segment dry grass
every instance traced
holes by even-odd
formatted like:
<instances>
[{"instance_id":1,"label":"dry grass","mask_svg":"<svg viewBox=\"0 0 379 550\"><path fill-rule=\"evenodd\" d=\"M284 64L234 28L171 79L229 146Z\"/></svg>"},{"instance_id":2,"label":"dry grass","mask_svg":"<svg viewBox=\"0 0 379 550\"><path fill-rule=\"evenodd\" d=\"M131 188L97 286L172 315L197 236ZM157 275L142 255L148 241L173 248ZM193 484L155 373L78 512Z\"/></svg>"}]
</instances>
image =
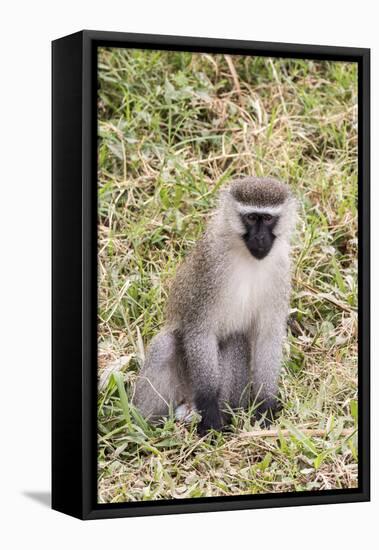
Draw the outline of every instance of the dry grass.
<instances>
[{"instance_id":1,"label":"dry grass","mask_svg":"<svg viewBox=\"0 0 379 550\"><path fill-rule=\"evenodd\" d=\"M98 484L99 502L108 502L331 489L357 486L357 127L357 69L354 64L265 58L114 49L100 51L99 132L99 368L100 384L98 412L99 429ZM127 394L143 358L145 346L162 325L168 283L182 257L190 250L203 228L219 187L232 177L251 174L277 177L290 183L301 204L300 221L293 249L294 275L291 316L280 388L284 408L275 428L275 436L265 434L246 412L235 414L232 432L198 438L194 424L186 427L170 418L160 427L149 426L128 403Z\"/></svg>"}]
</instances>

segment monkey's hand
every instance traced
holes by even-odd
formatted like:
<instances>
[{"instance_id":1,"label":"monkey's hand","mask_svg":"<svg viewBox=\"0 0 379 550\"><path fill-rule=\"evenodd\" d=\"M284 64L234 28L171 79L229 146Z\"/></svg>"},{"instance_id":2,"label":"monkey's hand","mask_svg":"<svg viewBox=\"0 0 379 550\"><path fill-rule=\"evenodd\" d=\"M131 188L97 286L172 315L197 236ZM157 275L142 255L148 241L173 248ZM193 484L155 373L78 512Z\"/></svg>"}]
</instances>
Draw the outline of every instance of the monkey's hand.
<instances>
[{"instance_id":1,"label":"monkey's hand","mask_svg":"<svg viewBox=\"0 0 379 550\"><path fill-rule=\"evenodd\" d=\"M267 429L272 425L283 407L279 400L271 398L273 399L266 399L263 403L259 405L255 411L255 415L256 419L261 423L262 428Z\"/></svg>"},{"instance_id":2,"label":"monkey's hand","mask_svg":"<svg viewBox=\"0 0 379 550\"><path fill-rule=\"evenodd\" d=\"M197 427L198 434L202 436L206 434L209 430L213 429L217 431L221 431L224 425L223 417L217 400L211 400L205 405L204 403L201 408L201 412L202 418L200 422Z\"/></svg>"}]
</instances>

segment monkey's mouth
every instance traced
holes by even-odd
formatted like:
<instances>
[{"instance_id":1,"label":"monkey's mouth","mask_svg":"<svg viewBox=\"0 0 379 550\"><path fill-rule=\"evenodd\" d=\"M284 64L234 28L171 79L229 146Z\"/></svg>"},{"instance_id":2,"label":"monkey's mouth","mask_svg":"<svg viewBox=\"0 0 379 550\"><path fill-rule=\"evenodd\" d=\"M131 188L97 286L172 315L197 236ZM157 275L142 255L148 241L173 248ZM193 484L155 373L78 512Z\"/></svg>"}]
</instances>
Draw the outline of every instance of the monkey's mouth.
<instances>
[{"instance_id":1,"label":"monkey's mouth","mask_svg":"<svg viewBox=\"0 0 379 550\"><path fill-rule=\"evenodd\" d=\"M258 259L262 259L267 255L269 251L267 248L263 247L259 247L251 251L250 249L250 251L253 256Z\"/></svg>"},{"instance_id":2,"label":"monkey's mouth","mask_svg":"<svg viewBox=\"0 0 379 550\"><path fill-rule=\"evenodd\" d=\"M246 242L246 245L249 251L252 255L254 257L257 259L263 259L269 253L270 249L271 248L263 245L258 246L248 242Z\"/></svg>"}]
</instances>

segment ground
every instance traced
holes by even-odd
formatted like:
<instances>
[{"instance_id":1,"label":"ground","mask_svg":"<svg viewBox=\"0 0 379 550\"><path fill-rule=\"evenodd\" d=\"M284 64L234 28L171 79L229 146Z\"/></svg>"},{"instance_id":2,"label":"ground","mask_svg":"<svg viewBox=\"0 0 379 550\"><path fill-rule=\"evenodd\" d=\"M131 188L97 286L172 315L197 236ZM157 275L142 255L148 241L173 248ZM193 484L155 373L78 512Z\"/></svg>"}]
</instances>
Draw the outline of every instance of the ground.
<instances>
[{"instance_id":1,"label":"ground","mask_svg":"<svg viewBox=\"0 0 379 550\"><path fill-rule=\"evenodd\" d=\"M98 149L99 261L98 359L99 363L98 428L98 502L113 502L349 488L357 486L357 66L353 63L101 48L99 55L99 145ZM300 202L299 222L293 244L293 287L290 319L280 386L283 411L271 431L263 431L247 412L236 412L231 432L198 437L195 424L186 426L169 418L160 426L151 426L129 405L130 388L143 360L146 345L162 326L169 282L182 258L187 254L201 233L220 187L234 177L246 175L271 176L287 181Z\"/></svg>"}]
</instances>

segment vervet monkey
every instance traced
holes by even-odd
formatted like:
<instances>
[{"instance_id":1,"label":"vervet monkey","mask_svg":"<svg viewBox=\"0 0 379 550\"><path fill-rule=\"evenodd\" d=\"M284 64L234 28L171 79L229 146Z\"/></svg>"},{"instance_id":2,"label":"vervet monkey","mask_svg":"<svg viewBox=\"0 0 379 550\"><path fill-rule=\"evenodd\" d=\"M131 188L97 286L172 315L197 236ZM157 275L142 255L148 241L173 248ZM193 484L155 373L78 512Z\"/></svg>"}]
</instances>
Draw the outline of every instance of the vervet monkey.
<instances>
[{"instance_id":1,"label":"vervet monkey","mask_svg":"<svg viewBox=\"0 0 379 550\"><path fill-rule=\"evenodd\" d=\"M201 435L210 429L220 430L227 422L226 405L233 409L240 407L246 408L253 398L259 405L256 412L259 418L268 419L268 414L277 409L278 380L282 358L282 344L286 329L291 283L290 239L296 216L296 203L287 184L268 178L247 177L233 181L220 193L218 206L210 220L202 237L178 270L169 293L165 327L151 341L144 364L135 386L134 403L146 418L156 419L167 414L170 406L174 409L184 403L196 409L202 416L197 429Z\"/></svg>"}]
</instances>

